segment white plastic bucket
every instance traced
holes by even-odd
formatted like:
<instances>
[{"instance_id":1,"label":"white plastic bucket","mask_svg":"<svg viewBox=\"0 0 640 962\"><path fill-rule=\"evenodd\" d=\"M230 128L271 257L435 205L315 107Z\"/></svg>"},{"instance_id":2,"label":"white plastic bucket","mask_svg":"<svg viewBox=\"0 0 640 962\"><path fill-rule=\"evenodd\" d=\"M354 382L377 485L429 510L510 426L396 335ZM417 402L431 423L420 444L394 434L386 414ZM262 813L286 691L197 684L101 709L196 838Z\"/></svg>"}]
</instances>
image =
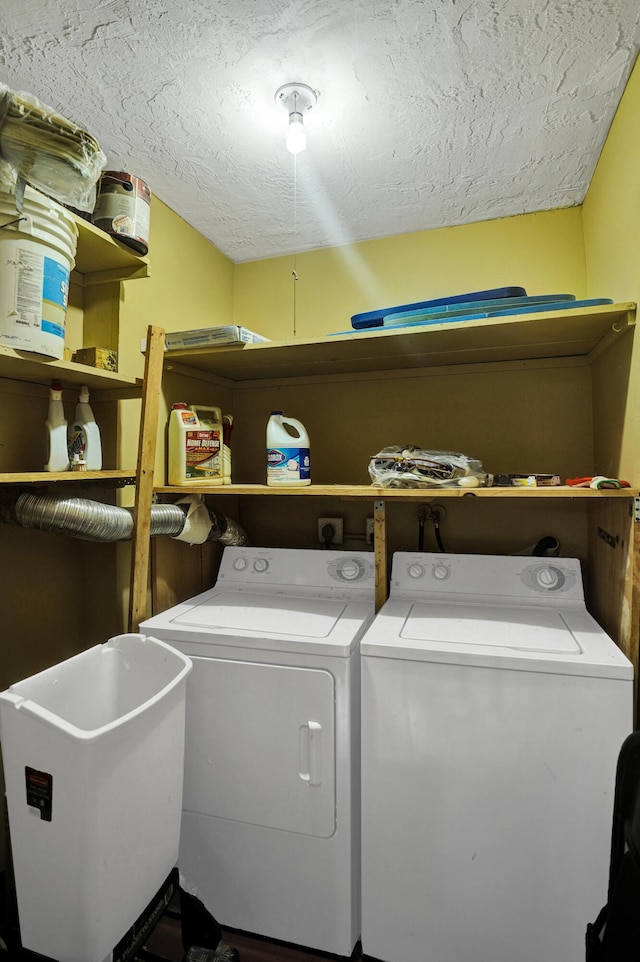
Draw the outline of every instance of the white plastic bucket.
<instances>
[{"instance_id":1,"label":"white plastic bucket","mask_svg":"<svg viewBox=\"0 0 640 962\"><path fill-rule=\"evenodd\" d=\"M0 185L0 345L18 350L24 350L59 359L63 357L70 274L74 267L78 232L72 214L59 204L28 186L25 191L23 212L17 213L14 191L6 185Z\"/></svg>"}]
</instances>

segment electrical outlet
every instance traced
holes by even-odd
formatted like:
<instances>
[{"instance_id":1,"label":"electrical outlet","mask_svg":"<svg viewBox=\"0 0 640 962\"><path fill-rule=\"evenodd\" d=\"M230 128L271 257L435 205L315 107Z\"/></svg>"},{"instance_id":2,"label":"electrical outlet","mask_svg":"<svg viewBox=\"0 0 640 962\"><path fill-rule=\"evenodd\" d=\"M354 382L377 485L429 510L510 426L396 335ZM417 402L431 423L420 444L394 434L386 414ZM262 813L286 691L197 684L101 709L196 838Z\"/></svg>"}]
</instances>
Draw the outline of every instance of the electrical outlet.
<instances>
[{"instance_id":1,"label":"electrical outlet","mask_svg":"<svg viewBox=\"0 0 640 962\"><path fill-rule=\"evenodd\" d=\"M331 525L333 528L333 535L330 541L331 545L343 543L343 518L319 518L317 522L318 539L322 544L326 543L323 533L324 526Z\"/></svg>"},{"instance_id":2,"label":"electrical outlet","mask_svg":"<svg viewBox=\"0 0 640 962\"><path fill-rule=\"evenodd\" d=\"M366 519L366 543L373 545L374 543L374 518L370 517Z\"/></svg>"}]
</instances>

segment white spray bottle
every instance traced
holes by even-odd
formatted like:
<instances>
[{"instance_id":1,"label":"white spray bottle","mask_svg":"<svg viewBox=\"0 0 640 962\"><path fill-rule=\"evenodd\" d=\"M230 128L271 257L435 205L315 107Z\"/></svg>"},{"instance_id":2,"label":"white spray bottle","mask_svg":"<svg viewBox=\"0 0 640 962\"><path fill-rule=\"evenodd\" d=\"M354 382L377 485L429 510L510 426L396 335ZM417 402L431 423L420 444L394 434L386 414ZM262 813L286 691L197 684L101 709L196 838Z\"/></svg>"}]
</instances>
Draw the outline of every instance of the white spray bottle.
<instances>
[{"instance_id":1,"label":"white spray bottle","mask_svg":"<svg viewBox=\"0 0 640 962\"><path fill-rule=\"evenodd\" d=\"M82 386L75 412L75 416L68 435L68 458L72 463L77 453L86 463L86 470L102 470L102 452L100 431L94 417L89 401L89 394L87 386Z\"/></svg>"},{"instance_id":2,"label":"white spray bottle","mask_svg":"<svg viewBox=\"0 0 640 962\"><path fill-rule=\"evenodd\" d=\"M51 381L50 396L47 419L45 423L47 435L48 450L46 463L44 469L51 472L66 471L69 467L69 459L67 447L67 423L64 413L62 398L62 384L58 381Z\"/></svg>"}]
</instances>

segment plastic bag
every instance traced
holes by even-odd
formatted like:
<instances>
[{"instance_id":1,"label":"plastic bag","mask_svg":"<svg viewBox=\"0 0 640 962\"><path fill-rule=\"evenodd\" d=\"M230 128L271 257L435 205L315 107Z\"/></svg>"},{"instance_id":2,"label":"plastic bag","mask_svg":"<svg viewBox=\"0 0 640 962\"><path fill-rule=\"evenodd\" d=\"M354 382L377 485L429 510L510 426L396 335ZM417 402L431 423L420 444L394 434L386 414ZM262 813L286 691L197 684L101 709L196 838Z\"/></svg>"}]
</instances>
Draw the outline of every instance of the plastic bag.
<instances>
[{"instance_id":1,"label":"plastic bag","mask_svg":"<svg viewBox=\"0 0 640 962\"><path fill-rule=\"evenodd\" d=\"M391 488L477 487L491 484L492 476L485 472L480 461L460 453L441 451L429 451L413 445L384 447L370 462L368 469L373 485Z\"/></svg>"},{"instance_id":2,"label":"plastic bag","mask_svg":"<svg viewBox=\"0 0 640 962\"><path fill-rule=\"evenodd\" d=\"M13 91L0 84L0 158L4 159L24 181L61 203L89 212L93 211L96 199L96 185L107 163L106 158L95 139L86 131L57 113L29 94Z\"/></svg>"}]
</instances>

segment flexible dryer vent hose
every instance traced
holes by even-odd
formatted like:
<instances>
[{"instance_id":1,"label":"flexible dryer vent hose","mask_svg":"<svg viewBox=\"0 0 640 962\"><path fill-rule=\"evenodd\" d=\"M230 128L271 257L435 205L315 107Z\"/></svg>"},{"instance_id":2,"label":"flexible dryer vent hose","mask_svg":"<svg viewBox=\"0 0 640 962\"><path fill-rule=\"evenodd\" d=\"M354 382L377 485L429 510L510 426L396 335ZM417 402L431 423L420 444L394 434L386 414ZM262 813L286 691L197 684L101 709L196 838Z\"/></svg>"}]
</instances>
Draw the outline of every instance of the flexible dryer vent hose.
<instances>
[{"instance_id":1,"label":"flexible dryer vent hose","mask_svg":"<svg viewBox=\"0 0 640 962\"><path fill-rule=\"evenodd\" d=\"M61 498L30 493L19 495L13 506L5 504L0 520L13 521L22 526L55 533L66 534L80 539L98 542L113 542L130 540L133 530L133 511L129 509L81 498ZM153 505L151 509L151 536L163 535L184 540L191 540L185 534L190 503L171 505ZM205 541L218 541L225 545L247 545L248 539L242 528L234 520L208 510L210 525L207 536L194 539L194 544Z\"/></svg>"}]
</instances>

